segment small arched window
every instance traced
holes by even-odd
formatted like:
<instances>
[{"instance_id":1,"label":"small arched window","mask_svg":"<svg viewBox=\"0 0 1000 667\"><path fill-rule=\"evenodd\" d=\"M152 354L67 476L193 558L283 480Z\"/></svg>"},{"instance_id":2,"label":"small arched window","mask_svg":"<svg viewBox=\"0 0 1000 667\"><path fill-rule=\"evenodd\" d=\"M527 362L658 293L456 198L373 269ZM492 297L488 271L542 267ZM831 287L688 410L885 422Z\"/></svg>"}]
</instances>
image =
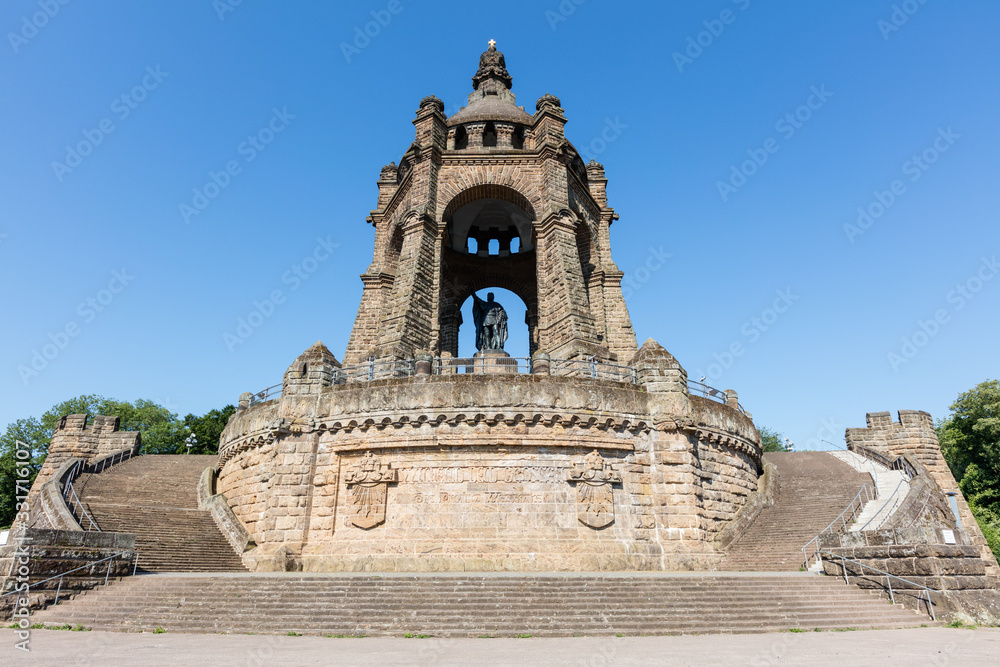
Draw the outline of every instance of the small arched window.
<instances>
[{"instance_id":1,"label":"small arched window","mask_svg":"<svg viewBox=\"0 0 1000 667\"><path fill-rule=\"evenodd\" d=\"M488 122L485 127L483 133L483 147L497 147L497 135L495 127L492 122Z\"/></svg>"},{"instance_id":2,"label":"small arched window","mask_svg":"<svg viewBox=\"0 0 1000 667\"><path fill-rule=\"evenodd\" d=\"M459 126L456 131L455 140L455 149L458 150L466 149L468 146L468 135L464 127L465 126Z\"/></svg>"},{"instance_id":3,"label":"small arched window","mask_svg":"<svg viewBox=\"0 0 1000 667\"><path fill-rule=\"evenodd\" d=\"M512 136L512 147L515 149L524 149L524 128L522 125L518 125L515 129Z\"/></svg>"}]
</instances>

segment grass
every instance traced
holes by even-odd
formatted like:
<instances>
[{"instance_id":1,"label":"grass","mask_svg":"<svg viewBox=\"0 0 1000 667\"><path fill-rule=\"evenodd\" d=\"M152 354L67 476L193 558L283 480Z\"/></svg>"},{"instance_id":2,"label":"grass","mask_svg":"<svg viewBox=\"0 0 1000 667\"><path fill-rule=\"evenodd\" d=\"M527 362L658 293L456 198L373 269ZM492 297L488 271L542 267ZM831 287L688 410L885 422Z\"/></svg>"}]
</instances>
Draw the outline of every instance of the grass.
<instances>
[{"instance_id":1,"label":"grass","mask_svg":"<svg viewBox=\"0 0 1000 667\"><path fill-rule=\"evenodd\" d=\"M161 634L166 632L166 630L159 626L158 626L153 630L153 634Z\"/></svg>"},{"instance_id":2,"label":"grass","mask_svg":"<svg viewBox=\"0 0 1000 667\"><path fill-rule=\"evenodd\" d=\"M297 633L291 630L289 630L286 634L286 636L302 636L302 634L301 633Z\"/></svg>"},{"instance_id":3,"label":"grass","mask_svg":"<svg viewBox=\"0 0 1000 667\"><path fill-rule=\"evenodd\" d=\"M328 638L364 638L367 636L363 634L326 634L325 636Z\"/></svg>"},{"instance_id":4,"label":"grass","mask_svg":"<svg viewBox=\"0 0 1000 667\"><path fill-rule=\"evenodd\" d=\"M794 633L801 633L805 632L805 630L800 628L791 628L790 627L789 632Z\"/></svg>"},{"instance_id":5,"label":"grass","mask_svg":"<svg viewBox=\"0 0 1000 667\"><path fill-rule=\"evenodd\" d=\"M530 634L517 634L516 633L515 638L530 638L533 636Z\"/></svg>"},{"instance_id":6,"label":"grass","mask_svg":"<svg viewBox=\"0 0 1000 667\"><path fill-rule=\"evenodd\" d=\"M614 635L617 637L625 637L625 634L621 632L618 632Z\"/></svg>"},{"instance_id":7,"label":"grass","mask_svg":"<svg viewBox=\"0 0 1000 667\"><path fill-rule=\"evenodd\" d=\"M975 630L978 626L974 624L967 624L963 621L959 619L956 619L943 626L947 628Z\"/></svg>"}]
</instances>

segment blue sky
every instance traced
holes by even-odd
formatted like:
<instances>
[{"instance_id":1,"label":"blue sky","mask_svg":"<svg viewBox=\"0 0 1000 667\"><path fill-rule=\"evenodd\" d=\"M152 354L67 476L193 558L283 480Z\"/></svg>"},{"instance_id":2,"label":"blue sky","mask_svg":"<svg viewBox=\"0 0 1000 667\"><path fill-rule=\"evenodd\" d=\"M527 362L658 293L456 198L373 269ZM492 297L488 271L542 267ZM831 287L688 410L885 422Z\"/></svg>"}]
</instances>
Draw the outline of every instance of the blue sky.
<instances>
[{"instance_id":1,"label":"blue sky","mask_svg":"<svg viewBox=\"0 0 1000 667\"><path fill-rule=\"evenodd\" d=\"M613 258L630 279L627 301L639 342L652 337L677 356L693 378L736 390L758 423L780 430L801 446L842 439L844 426L862 426L866 411L923 409L940 418L960 392L999 374L1000 278L992 264L1000 252L998 157L1000 153L1000 5L982 1L764 3L756 0L675 3L370 1L346 3L185 0L171 3L8 0L0 10L0 68L8 102L0 108L0 310L1 425L82 393L159 401L183 416L234 403L240 393L275 384L296 355L320 338L342 358L358 304L375 232L364 220L376 202L378 170L408 149L419 99L434 93L453 114L468 94L480 54L492 37L505 54L519 102L530 112L545 92L561 97L570 141L606 165L610 203L622 217L612 227ZM243 342L228 346L225 338L258 306L269 313ZM378 17L384 23L366 43L355 36ZM271 308L265 303L277 289L283 298ZM184 216L181 204L204 209Z\"/></svg>"}]
</instances>

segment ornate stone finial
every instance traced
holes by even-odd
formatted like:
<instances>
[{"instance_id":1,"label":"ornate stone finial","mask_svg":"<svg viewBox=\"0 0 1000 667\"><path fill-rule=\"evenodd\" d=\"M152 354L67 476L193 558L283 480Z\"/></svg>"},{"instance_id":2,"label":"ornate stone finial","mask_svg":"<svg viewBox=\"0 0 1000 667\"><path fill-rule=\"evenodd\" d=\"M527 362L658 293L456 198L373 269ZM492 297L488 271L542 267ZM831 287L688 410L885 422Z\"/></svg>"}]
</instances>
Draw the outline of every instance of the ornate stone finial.
<instances>
[{"instance_id":1,"label":"ornate stone finial","mask_svg":"<svg viewBox=\"0 0 1000 667\"><path fill-rule=\"evenodd\" d=\"M496 40L490 40L489 49L480 56L479 68L472 80L474 89L479 90L481 84L485 81L492 79L501 83L509 90L512 85L512 78L506 70L505 59L502 53L495 48Z\"/></svg>"},{"instance_id":2,"label":"ornate stone finial","mask_svg":"<svg viewBox=\"0 0 1000 667\"><path fill-rule=\"evenodd\" d=\"M394 161L382 167L380 174L381 180L388 180L395 181L397 178L398 168Z\"/></svg>"},{"instance_id":3,"label":"ornate stone finial","mask_svg":"<svg viewBox=\"0 0 1000 667\"><path fill-rule=\"evenodd\" d=\"M585 166L588 172L604 172L604 165L600 163L593 159L591 159L589 163Z\"/></svg>"},{"instance_id":4,"label":"ornate stone finial","mask_svg":"<svg viewBox=\"0 0 1000 667\"><path fill-rule=\"evenodd\" d=\"M539 111L549 108L553 108L557 109L561 108L561 103L558 97L550 94L545 94L536 102L536 110Z\"/></svg>"},{"instance_id":5,"label":"ornate stone finial","mask_svg":"<svg viewBox=\"0 0 1000 667\"><path fill-rule=\"evenodd\" d=\"M444 112L444 103L440 99L433 95L429 95L421 100L419 106L419 110L423 111L427 109L432 109L442 113Z\"/></svg>"}]
</instances>

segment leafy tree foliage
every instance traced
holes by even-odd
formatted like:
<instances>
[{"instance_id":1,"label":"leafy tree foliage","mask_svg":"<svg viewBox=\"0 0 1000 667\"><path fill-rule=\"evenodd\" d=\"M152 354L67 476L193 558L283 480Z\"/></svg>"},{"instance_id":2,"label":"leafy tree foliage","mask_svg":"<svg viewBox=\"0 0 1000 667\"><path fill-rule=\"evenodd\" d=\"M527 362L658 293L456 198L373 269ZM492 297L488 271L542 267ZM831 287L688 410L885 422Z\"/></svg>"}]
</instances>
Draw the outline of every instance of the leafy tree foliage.
<instances>
[{"instance_id":1,"label":"leafy tree foliage","mask_svg":"<svg viewBox=\"0 0 1000 667\"><path fill-rule=\"evenodd\" d=\"M199 417L189 413L184 420L184 424L188 431L194 434L196 438L196 444L191 450L190 454L217 454L221 433L229 419L237 411L233 405L227 405L222 410L214 409Z\"/></svg>"},{"instance_id":2,"label":"leafy tree foliage","mask_svg":"<svg viewBox=\"0 0 1000 667\"><path fill-rule=\"evenodd\" d=\"M963 393L950 407L951 411L948 417L938 423L937 430L943 454L993 551L1000 557L1000 381L988 380Z\"/></svg>"},{"instance_id":3,"label":"leafy tree foliage","mask_svg":"<svg viewBox=\"0 0 1000 667\"><path fill-rule=\"evenodd\" d=\"M46 456L49 436L36 418L20 419L8 425L0 439L0 527L7 527L11 525L17 512L17 480L26 478L18 476L20 466L15 456L19 442L27 444L31 454L27 467L29 472L28 481L33 482Z\"/></svg>"},{"instance_id":4,"label":"leafy tree foliage","mask_svg":"<svg viewBox=\"0 0 1000 667\"><path fill-rule=\"evenodd\" d=\"M84 395L58 404L44 414L41 420L43 427L49 431L49 437L62 416L69 414L83 414L116 416L120 418L120 429L124 431L137 431L141 432L142 454L162 454L179 453L184 450L182 443L186 433L176 414L157 404L144 399L137 400L133 403L91 395Z\"/></svg>"},{"instance_id":5,"label":"leafy tree foliage","mask_svg":"<svg viewBox=\"0 0 1000 667\"><path fill-rule=\"evenodd\" d=\"M782 434L770 428L762 426L758 426L758 432L760 435L764 452L785 452L792 451L792 446L784 443Z\"/></svg>"}]
</instances>

